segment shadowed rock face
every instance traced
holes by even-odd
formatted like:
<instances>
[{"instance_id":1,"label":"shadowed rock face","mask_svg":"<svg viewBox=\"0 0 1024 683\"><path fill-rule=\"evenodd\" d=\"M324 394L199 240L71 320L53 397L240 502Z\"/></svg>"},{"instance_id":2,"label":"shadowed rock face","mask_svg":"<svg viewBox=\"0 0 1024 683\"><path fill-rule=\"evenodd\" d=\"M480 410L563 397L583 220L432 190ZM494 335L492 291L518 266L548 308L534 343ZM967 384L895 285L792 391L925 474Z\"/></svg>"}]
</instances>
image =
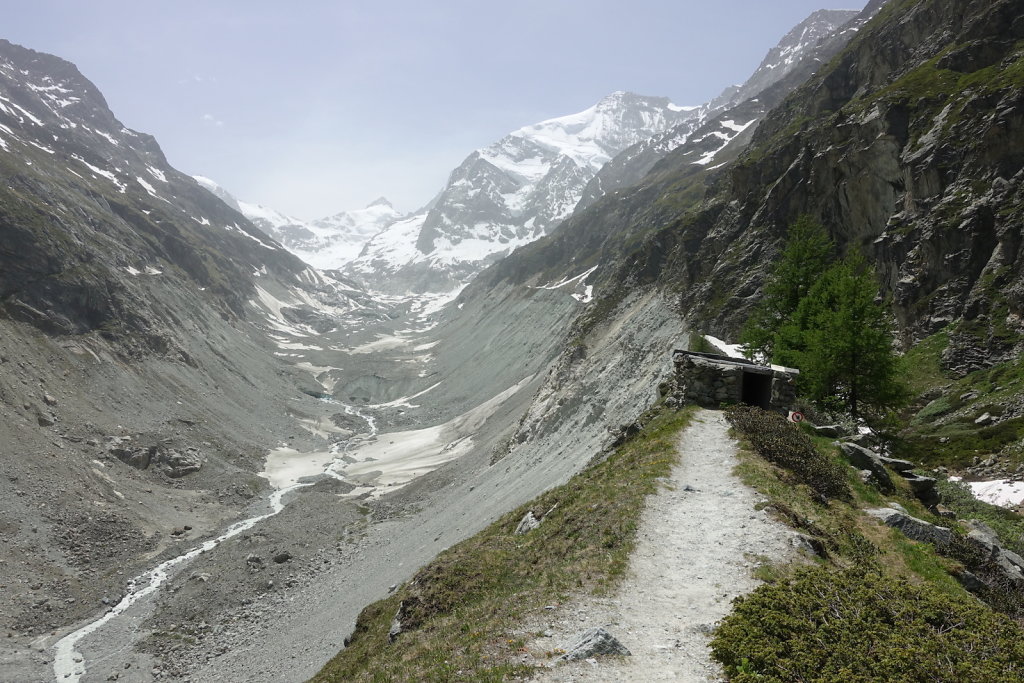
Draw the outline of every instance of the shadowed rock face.
<instances>
[{"instance_id":1,"label":"shadowed rock face","mask_svg":"<svg viewBox=\"0 0 1024 683\"><path fill-rule=\"evenodd\" d=\"M73 65L58 58L0 41L0 177L0 315L31 323L52 334L77 334L98 330L162 354L168 335L159 327L180 322L180 318L153 305L140 283L158 278L184 307L212 307L219 316L243 317L243 303L253 292L253 272L262 269L291 280L306 267L223 203L170 166L153 138L125 128L109 110L103 97Z\"/></svg>"}]
</instances>

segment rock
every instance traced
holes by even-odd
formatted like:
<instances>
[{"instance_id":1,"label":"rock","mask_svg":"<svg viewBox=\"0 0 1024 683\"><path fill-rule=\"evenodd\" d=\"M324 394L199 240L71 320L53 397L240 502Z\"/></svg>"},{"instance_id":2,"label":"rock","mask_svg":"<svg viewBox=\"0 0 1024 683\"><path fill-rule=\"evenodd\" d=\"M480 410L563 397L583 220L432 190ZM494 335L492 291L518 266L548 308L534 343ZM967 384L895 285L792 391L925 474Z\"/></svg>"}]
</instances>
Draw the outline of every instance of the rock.
<instances>
[{"instance_id":1,"label":"rock","mask_svg":"<svg viewBox=\"0 0 1024 683\"><path fill-rule=\"evenodd\" d=\"M123 447L118 444L110 448L109 453L122 462L137 469L144 470L148 468L155 452L155 447L151 449Z\"/></svg>"},{"instance_id":2,"label":"rock","mask_svg":"<svg viewBox=\"0 0 1024 683\"><path fill-rule=\"evenodd\" d=\"M869 470L872 475L873 483L881 490L890 492L896 489L888 472L880 461L878 455L871 450L855 444L844 442L839 444L843 453L852 465L861 470Z\"/></svg>"},{"instance_id":3,"label":"rock","mask_svg":"<svg viewBox=\"0 0 1024 683\"><path fill-rule=\"evenodd\" d=\"M923 503L928 506L932 506L938 504L941 499L941 497L936 486L936 481L934 478L917 475L910 473L905 473L901 475L903 479L909 483L912 490L916 497Z\"/></svg>"},{"instance_id":4,"label":"rock","mask_svg":"<svg viewBox=\"0 0 1024 683\"><path fill-rule=\"evenodd\" d=\"M974 540L989 546L999 546L1000 543L998 535L993 529L983 522L979 520L972 519L965 522L965 526L969 529L968 537Z\"/></svg>"},{"instance_id":5,"label":"rock","mask_svg":"<svg viewBox=\"0 0 1024 683\"><path fill-rule=\"evenodd\" d=\"M924 542L928 542L943 545L950 543L953 539L953 534L950 529L937 526L923 520L918 519L890 507L866 510L867 514L880 520L885 524L900 531L910 539Z\"/></svg>"},{"instance_id":6,"label":"rock","mask_svg":"<svg viewBox=\"0 0 1024 683\"><path fill-rule=\"evenodd\" d=\"M840 425L824 425L820 426L812 426L817 435L829 438L840 438L848 436L850 432Z\"/></svg>"},{"instance_id":7,"label":"rock","mask_svg":"<svg viewBox=\"0 0 1024 683\"><path fill-rule=\"evenodd\" d=\"M913 470L916 466L915 464L909 461L879 455L877 457L880 462L887 467L901 474Z\"/></svg>"},{"instance_id":8,"label":"rock","mask_svg":"<svg viewBox=\"0 0 1024 683\"><path fill-rule=\"evenodd\" d=\"M263 559L258 555L254 553L250 553L246 558L246 562L251 572L257 572L263 567L264 563Z\"/></svg>"},{"instance_id":9,"label":"rock","mask_svg":"<svg viewBox=\"0 0 1024 683\"><path fill-rule=\"evenodd\" d=\"M402 620L404 613L405 601L399 603L399 606L394 616L389 629L388 638L388 643L394 643L397 638L403 631Z\"/></svg>"},{"instance_id":10,"label":"rock","mask_svg":"<svg viewBox=\"0 0 1024 683\"><path fill-rule=\"evenodd\" d=\"M286 551L282 551L273 556L273 562L277 564L282 564L289 561L293 557L290 552Z\"/></svg>"},{"instance_id":11,"label":"rock","mask_svg":"<svg viewBox=\"0 0 1024 683\"><path fill-rule=\"evenodd\" d=\"M156 455L156 459L164 473L171 478L180 478L197 471L202 468L202 460L198 449L189 447L183 453L172 449L159 449Z\"/></svg>"},{"instance_id":12,"label":"rock","mask_svg":"<svg viewBox=\"0 0 1024 683\"><path fill-rule=\"evenodd\" d=\"M52 415L44 413L39 413L37 416L37 422L39 426L47 427L55 425L55 419Z\"/></svg>"},{"instance_id":13,"label":"rock","mask_svg":"<svg viewBox=\"0 0 1024 683\"><path fill-rule=\"evenodd\" d=\"M937 515L944 518L956 520L957 516L955 512L943 505L939 504L940 505L936 505L934 510Z\"/></svg>"},{"instance_id":14,"label":"rock","mask_svg":"<svg viewBox=\"0 0 1024 683\"><path fill-rule=\"evenodd\" d=\"M975 420L975 424L983 426L988 425L994 422L994 418L991 414L986 412Z\"/></svg>"},{"instance_id":15,"label":"rock","mask_svg":"<svg viewBox=\"0 0 1024 683\"><path fill-rule=\"evenodd\" d=\"M516 535L523 535L539 527L541 523L534 515L532 510L526 513L518 525L514 533Z\"/></svg>"},{"instance_id":16,"label":"rock","mask_svg":"<svg viewBox=\"0 0 1024 683\"><path fill-rule=\"evenodd\" d=\"M601 627L588 630L581 634L574 644L566 648L566 652L558 659L566 661L571 661L585 659L598 655L612 655L631 656L630 651L626 648L613 636Z\"/></svg>"},{"instance_id":17,"label":"rock","mask_svg":"<svg viewBox=\"0 0 1024 683\"><path fill-rule=\"evenodd\" d=\"M972 593L978 593L983 591L988 587L978 576L971 572L965 570L955 575L957 579L965 589Z\"/></svg>"},{"instance_id":18,"label":"rock","mask_svg":"<svg viewBox=\"0 0 1024 683\"><path fill-rule=\"evenodd\" d=\"M47 405L52 406L56 405L57 401L53 396L48 393L44 393L43 400Z\"/></svg>"},{"instance_id":19,"label":"rock","mask_svg":"<svg viewBox=\"0 0 1024 683\"><path fill-rule=\"evenodd\" d=\"M794 533L790 538L790 544L796 549L807 552L823 559L827 558L827 552L824 545L820 539L800 533Z\"/></svg>"}]
</instances>

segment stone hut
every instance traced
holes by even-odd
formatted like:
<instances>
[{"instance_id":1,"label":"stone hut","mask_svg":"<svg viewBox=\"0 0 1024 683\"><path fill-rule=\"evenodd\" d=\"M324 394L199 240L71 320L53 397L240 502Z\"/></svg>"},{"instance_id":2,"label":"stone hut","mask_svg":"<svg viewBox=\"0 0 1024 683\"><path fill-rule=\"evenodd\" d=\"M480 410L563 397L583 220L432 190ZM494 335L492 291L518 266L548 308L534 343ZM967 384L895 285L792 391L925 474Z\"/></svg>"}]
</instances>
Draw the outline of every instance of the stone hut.
<instances>
[{"instance_id":1,"label":"stone hut","mask_svg":"<svg viewBox=\"0 0 1024 683\"><path fill-rule=\"evenodd\" d=\"M676 394L681 400L708 407L718 407L724 403L755 405L764 409L785 412L794 408L796 401L794 380L799 370L777 366L766 366L741 358L682 350L674 350L673 355L675 370Z\"/></svg>"}]
</instances>

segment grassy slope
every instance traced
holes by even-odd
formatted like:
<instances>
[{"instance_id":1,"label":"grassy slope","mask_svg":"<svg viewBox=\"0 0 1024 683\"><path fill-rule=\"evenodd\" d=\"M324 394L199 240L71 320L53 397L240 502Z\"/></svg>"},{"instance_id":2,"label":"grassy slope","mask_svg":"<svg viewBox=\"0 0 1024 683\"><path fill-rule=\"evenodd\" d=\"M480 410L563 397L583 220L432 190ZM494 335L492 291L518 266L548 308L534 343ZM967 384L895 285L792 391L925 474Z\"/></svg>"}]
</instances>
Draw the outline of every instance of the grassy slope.
<instances>
[{"instance_id":1,"label":"grassy slope","mask_svg":"<svg viewBox=\"0 0 1024 683\"><path fill-rule=\"evenodd\" d=\"M938 396L923 405L918 405L912 414L907 416L909 422L897 447L900 456L929 467L944 466L957 469L970 466L975 458L984 459L992 455L1000 456L1013 467L1024 464L1024 417L1014 417L992 425L980 426L975 421L985 414L1000 416L1024 394L1024 357L1005 362L956 378L943 374L940 359L948 341L948 334L940 332L924 340L908 352L905 363L911 386L915 393L928 397Z\"/></svg>"},{"instance_id":2,"label":"grassy slope","mask_svg":"<svg viewBox=\"0 0 1024 683\"><path fill-rule=\"evenodd\" d=\"M626 569L644 499L658 489L658 478L667 476L680 455L676 451L677 435L693 414L686 410L680 412L662 411L647 415L644 430L605 460L503 517L475 536L445 551L390 597L366 607L358 619L350 645L326 665L313 681L496 681L530 673L532 668L516 663L517 649L525 644L513 634L516 626L529 614L580 591L603 593L617 586ZM540 527L522 536L513 535L515 528L528 510L545 519ZM403 632L389 644L389 626L403 603Z\"/></svg>"}]
</instances>

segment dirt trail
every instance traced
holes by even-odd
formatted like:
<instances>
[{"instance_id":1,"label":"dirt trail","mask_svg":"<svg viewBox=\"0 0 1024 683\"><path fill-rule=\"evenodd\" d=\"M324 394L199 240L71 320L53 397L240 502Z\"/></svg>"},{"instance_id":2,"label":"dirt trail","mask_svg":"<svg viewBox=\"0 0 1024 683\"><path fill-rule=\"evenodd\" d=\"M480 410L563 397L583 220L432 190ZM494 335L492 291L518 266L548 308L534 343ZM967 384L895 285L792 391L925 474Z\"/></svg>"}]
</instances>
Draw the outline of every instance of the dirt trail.
<instances>
[{"instance_id":1,"label":"dirt trail","mask_svg":"<svg viewBox=\"0 0 1024 683\"><path fill-rule=\"evenodd\" d=\"M671 481L657 494L648 499L638 534L638 544L631 561L630 571L617 596L605 599L586 598L584 602L567 605L552 613L547 624L549 636L531 642L531 651L566 647L580 631L602 625L631 651L631 657L607 658L564 664L536 676L533 681L720 681L720 672L708 649L709 632L730 610L732 598L750 592L760 583L750 575L760 558L783 559L792 551L790 530L754 509L761 497L732 474L738 452L722 413L704 410L697 414L691 426L682 433L679 443L681 460L671 473Z\"/></svg>"}]
</instances>

